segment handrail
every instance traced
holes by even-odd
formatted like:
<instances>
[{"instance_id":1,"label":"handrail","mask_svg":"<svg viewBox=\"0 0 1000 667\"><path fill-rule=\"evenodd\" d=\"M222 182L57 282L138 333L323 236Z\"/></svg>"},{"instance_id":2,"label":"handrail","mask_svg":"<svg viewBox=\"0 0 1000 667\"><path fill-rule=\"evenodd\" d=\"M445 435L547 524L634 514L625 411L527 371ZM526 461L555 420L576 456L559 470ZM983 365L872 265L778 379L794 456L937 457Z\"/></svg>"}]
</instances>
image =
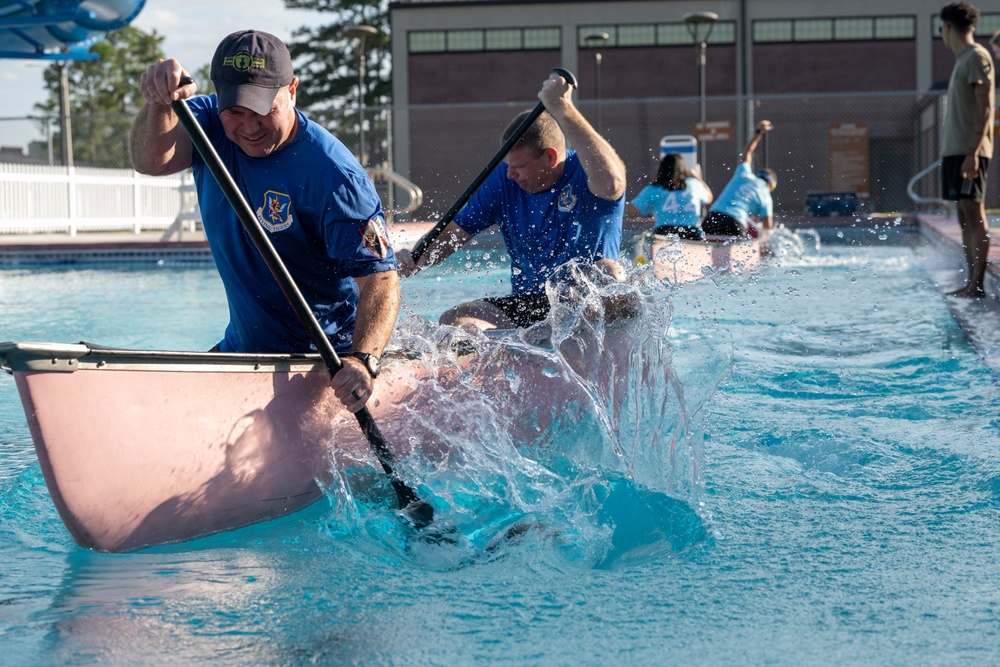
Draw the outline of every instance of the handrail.
<instances>
[{"instance_id":1,"label":"handrail","mask_svg":"<svg viewBox=\"0 0 1000 667\"><path fill-rule=\"evenodd\" d=\"M373 182L380 177L402 189L408 197L409 201L405 207L399 208L394 207L386 212L387 219L398 213L410 213L416 210L422 205L423 197L423 193L421 188L406 178L399 174L386 168L375 166L368 166L366 171Z\"/></svg>"},{"instance_id":2,"label":"handrail","mask_svg":"<svg viewBox=\"0 0 1000 667\"><path fill-rule=\"evenodd\" d=\"M913 202L920 204L948 204L945 200L938 198L926 198L916 194L913 188L918 181L941 165L941 160L939 159L926 168L915 175L909 182L907 186L907 193Z\"/></svg>"}]
</instances>

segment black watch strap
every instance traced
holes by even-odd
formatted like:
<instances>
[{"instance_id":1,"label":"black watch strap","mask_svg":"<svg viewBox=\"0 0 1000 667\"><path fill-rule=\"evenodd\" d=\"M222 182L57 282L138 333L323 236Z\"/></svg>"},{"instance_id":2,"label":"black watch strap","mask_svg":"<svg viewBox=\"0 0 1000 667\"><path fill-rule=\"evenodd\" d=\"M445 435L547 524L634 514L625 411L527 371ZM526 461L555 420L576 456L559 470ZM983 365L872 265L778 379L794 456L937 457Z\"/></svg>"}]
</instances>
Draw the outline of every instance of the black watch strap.
<instances>
[{"instance_id":1,"label":"black watch strap","mask_svg":"<svg viewBox=\"0 0 1000 667\"><path fill-rule=\"evenodd\" d=\"M355 358L361 361L373 379L378 377L381 369L380 360L378 356L372 354L361 352L350 352L346 355Z\"/></svg>"}]
</instances>

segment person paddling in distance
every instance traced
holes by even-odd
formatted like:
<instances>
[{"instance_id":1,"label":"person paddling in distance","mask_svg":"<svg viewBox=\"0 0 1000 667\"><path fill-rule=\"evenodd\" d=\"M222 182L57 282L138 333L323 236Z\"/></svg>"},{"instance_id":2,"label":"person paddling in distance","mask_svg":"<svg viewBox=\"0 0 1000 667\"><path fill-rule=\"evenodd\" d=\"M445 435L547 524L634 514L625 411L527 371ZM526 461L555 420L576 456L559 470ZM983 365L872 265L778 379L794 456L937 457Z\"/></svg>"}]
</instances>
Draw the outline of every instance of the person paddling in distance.
<instances>
[{"instance_id":1,"label":"person paddling in distance","mask_svg":"<svg viewBox=\"0 0 1000 667\"><path fill-rule=\"evenodd\" d=\"M184 98L242 192L336 351L340 354L344 365L331 379L331 386L346 409L358 413L370 397L380 369L379 358L392 333L399 307L399 280L394 256L385 233L382 206L373 185L356 159L342 143L295 108L299 79L294 76L288 48L276 36L250 29L231 34L221 41L211 63L211 77L218 95L196 97L196 83L181 84L190 73L176 60L159 60L142 73L141 90L146 101L132 127L132 163L137 172L152 175L173 174L192 166L207 238L226 291L231 318L217 352L303 353L315 347L237 216L172 110L171 103Z\"/></svg>"},{"instance_id":2,"label":"person paddling in distance","mask_svg":"<svg viewBox=\"0 0 1000 667\"><path fill-rule=\"evenodd\" d=\"M655 225L653 233L659 235L676 235L681 239L696 240L704 239L699 225L704 208L714 200L711 191L701 178L689 169L682 156L675 152L669 152L663 157L653 182L642 190L631 203L642 216L654 215Z\"/></svg>"},{"instance_id":3,"label":"person paddling in distance","mask_svg":"<svg viewBox=\"0 0 1000 667\"><path fill-rule=\"evenodd\" d=\"M624 269L616 262L620 248L625 197L625 165L612 147L590 124L572 102L572 86L556 72L543 82L538 97L545 109L461 210L428 245L415 264L408 250L396 253L401 275L406 278L441 262L493 224L499 225L511 262L511 295L464 302L444 312L439 322L450 325L473 324L483 329L526 327L545 319L549 310L544 283L558 267L575 258L593 263L616 279L624 278ZM526 111L515 117L502 135L504 144L530 112ZM567 150L567 139L574 149Z\"/></svg>"},{"instance_id":4,"label":"person paddling in distance","mask_svg":"<svg viewBox=\"0 0 1000 667\"><path fill-rule=\"evenodd\" d=\"M711 207L702 224L702 230L708 236L758 237L763 235L773 228L773 203L771 195L777 184L775 171L766 168L756 173L751 169L753 154L764 135L773 129L772 123L765 119L758 123L755 133L745 147L739 164L730 180ZM755 216L759 219L759 228L750 222Z\"/></svg>"}]
</instances>

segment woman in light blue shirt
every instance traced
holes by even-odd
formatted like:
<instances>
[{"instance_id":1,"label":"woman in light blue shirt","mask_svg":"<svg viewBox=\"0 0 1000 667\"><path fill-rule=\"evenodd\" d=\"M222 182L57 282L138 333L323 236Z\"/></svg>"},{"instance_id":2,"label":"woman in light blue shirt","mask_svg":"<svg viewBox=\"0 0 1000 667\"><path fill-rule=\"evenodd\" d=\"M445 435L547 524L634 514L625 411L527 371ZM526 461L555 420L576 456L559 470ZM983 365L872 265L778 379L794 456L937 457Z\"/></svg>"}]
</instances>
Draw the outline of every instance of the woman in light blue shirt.
<instances>
[{"instance_id":1,"label":"woman in light blue shirt","mask_svg":"<svg viewBox=\"0 0 1000 667\"><path fill-rule=\"evenodd\" d=\"M688 168L680 153L672 152L666 154L661 161L657 174L652 184L645 187L632 202L641 215L654 215L656 225L652 233L659 235L673 234L685 239L702 240L702 234L699 225L703 208L712 202L713 196L707 185Z\"/></svg>"}]
</instances>

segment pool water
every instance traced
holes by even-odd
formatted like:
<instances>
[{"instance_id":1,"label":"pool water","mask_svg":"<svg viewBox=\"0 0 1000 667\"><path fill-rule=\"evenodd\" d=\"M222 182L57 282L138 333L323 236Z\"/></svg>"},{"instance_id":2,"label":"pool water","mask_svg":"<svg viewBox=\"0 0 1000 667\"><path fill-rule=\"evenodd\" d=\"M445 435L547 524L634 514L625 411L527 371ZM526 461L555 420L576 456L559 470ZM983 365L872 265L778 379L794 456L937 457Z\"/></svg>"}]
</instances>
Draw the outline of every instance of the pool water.
<instances>
[{"instance_id":1,"label":"pool water","mask_svg":"<svg viewBox=\"0 0 1000 667\"><path fill-rule=\"evenodd\" d=\"M934 284L943 262L902 234L861 244L833 238L817 246L803 234L805 251L772 258L754 275L713 277L674 289L635 279L651 304L645 320L651 334L627 336L641 356L613 392L594 383L595 406L545 436L544 448L504 440L502 410L461 397L458 406L473 424L455 448L482 469L438 470L413 462L457 539L440 544L407 536L380 497L376 473L351 470L349 484L298 514L193 541L113 556L75 547L54 510L40 473L12 377L0 375L0 636L5 664L431 665L726 664L991 664L1000 657L1000 589L993 566L1000 543L1000 420L994 376L955 323ZM206 349L215 343L227 320L224 294L211 268L153 266L121 269L69 267L0 271L0 340L91 341L136 348ZM494 250L478 250L404 284L405 336L427 333L425 321L465 295L505 292L504 258Z\"/></svg>"}]
</instances>

